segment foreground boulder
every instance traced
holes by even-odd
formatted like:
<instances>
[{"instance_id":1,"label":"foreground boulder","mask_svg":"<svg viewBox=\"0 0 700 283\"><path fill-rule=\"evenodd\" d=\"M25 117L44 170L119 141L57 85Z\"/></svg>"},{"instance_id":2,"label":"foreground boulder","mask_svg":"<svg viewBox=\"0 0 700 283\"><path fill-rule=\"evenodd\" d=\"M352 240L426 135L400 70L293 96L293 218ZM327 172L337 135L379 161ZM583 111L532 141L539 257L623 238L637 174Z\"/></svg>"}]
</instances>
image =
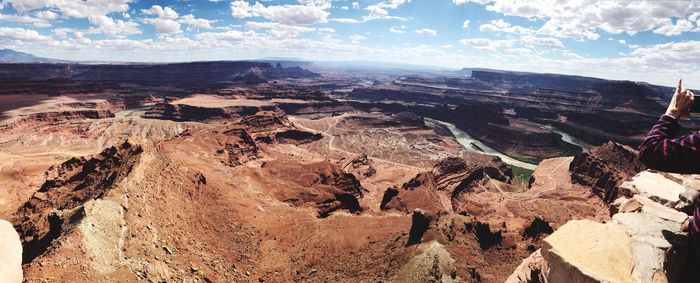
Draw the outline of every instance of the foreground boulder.
<instances>
[{"instance_id":1,"label":"foreground boulder","mask_svg":"<svg viewBox=\"0 0 700 283\"><path fill-rule=\"evenodd\" d=\"M621 227L614 225L608 225L588 220L575 220L567 223L545 240L542 250L542 255L549 265L549 271L546 277L552 282L635 282L632 276L634 265L632 254L632 240Z\"/></svg>"},{"instance_id":2,"label":"foreground boulder","mask_svg":"<svg viewBox=\"0 0 700 283\"><path fill-rule=\"evenodd\" d=\"M18 234L12 226L12 224L4 220L0 220L0 282L13 283L19 283L23 281L22 260L22 246Z\"/></svg>"}]
</instances>

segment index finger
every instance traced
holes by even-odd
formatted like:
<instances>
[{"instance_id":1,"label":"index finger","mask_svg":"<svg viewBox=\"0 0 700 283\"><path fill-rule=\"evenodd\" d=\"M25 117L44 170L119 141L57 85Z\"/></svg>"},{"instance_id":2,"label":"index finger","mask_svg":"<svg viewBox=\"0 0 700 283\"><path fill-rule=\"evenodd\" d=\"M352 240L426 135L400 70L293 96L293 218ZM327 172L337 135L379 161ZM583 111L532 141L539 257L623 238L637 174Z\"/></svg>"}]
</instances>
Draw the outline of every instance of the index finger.
<instances>
[{"instance_id":1,"label":"index finger","mask_svg":"<svg viewBox=\"0 0 700 283\"><path fill-rule=\"evenodd\" d=\"M677 89L675 90L680 91L682 88L682 79L680 79L678 80Z\"/></svg>"}]
</instances>

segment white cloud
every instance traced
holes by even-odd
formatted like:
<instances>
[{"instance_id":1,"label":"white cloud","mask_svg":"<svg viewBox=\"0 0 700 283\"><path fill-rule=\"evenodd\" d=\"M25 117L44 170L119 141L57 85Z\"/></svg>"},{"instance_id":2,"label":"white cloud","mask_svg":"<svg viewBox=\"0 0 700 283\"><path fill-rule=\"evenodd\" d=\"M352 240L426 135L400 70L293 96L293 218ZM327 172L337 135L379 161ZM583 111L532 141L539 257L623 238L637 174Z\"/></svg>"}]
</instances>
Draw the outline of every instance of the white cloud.
<instances>
[{"instance_id":1,"label":"white cloud","mask_svg":"<svg viewBox=\"0 0 700 283\"><path fill-rule=\"evenodd\" d=\"M326 6L306 5L275 5L265 6L258 2L252 6L245 1L233 1L231 4L231 15L237 18L262 17L280 23L288 25L309 25L327 22L327 18L330 13L326 11Z\"/></svg>"},{"instance_id":2,"label":"white cloud","mask_svg":"<svg viewBox=\"0 0 700 283\"><path fill-rule=\"evenodd\" d=\"M343 10L348 10L351 9L347 6L341 6L340 9Z\"/></svg>"},{"instance_id":3,"label":"white cloud","mask_svg":"<svg viewBox=\"0 0 700 283\"><path fill-rule=\"evenodd\" d=\"M55 13L49 10L45 10L43 11L39 11L35 13L35 17L45 20L53 20L58 18L58 15Z\"/></svg>"},{"instance_id":4,"label":"white cloud","mask_svg":"<svg viewBox=\"0 0 700 283\"><path fill-rule=\"evenodd\" d=\"M144 19L144 22L149 23L154 25L154 28L157 33L179 33L181 24L177 21L178 17L178 13L170 7L162 7L158 5L154 5L150 8L141 10L142 14L148 15L157 16L157 18L150 18Z\"/></svg>"},{"instance_id":5,"label":"white cloud","mask_svg":"<svg viewBox=\"0 0 700 283\"><path fill-rule=\"evenodd\" d=\"M275 37L297 37L304 33L315 31L317 29L303 26L286 25L272 22L247 22L246 27L253 30L267 30L268 34L269 34Z\"/></svg>"},{"instance_id":6,"label":"white cloud","mask_svg":"<svg viewBox=\"0 0 700 283\"><path fill-rule=\"evenodd\" d=\"M470 21L469 20L465 20L462 25L463 28L468 28L470 24Z\"/></svg>"},{"instance_id":7,"label":"white cloud","mask_svg":"<svg viewBox=\"0 0 700 283\"><path fill-rule=\"evenodd\" d=\"M538 47L555 48L562 48L564 47L563 43L559 40L555 38L548 38L529 36L524 36L521 38L521 42L526 45Z\"/></svg>"},{"instance_id":8,"label":"white cloud","mask_svg":"<svg viewBox=\"0 0 700 283\"><path fill-rule=\"evenodd\" d=\"M188 14L183 16L179 18L178 22L197 28L202 29L210 29L214 28L211 25L212 21L205 19L201 18L197 18L193 15L192 14Z\"/></svg>"},{"instance_id":9,"label":"white cloud","mask_svg":"<svg viewBox=\"0 0 700 283\"><path fill-rule=\"evenodd\" d=\"M49 27L52 25L45 19L43 19L38 17L34 17L27 15L0 14L0 21L8 21L26 24L31 24L36 27Z\"/></svg>"},{"instance_id":10,"label":"white cloud","mask_svg":"<svg viewBox=\"0 0 700 283\"><path fill-rule=\"evenodd\" d=\"M200 40L205 41L238 41L243 40L246 36L246 34L238 30L230 30L225 32L206 32L197 34L195 37Z\"/></svg>"},{"instance_id":11,"label":"white cloud","mask_svg":"<svg viewBox=\"0 0 700 283\"><path fill-rule=\"evenodd\" d=\"M693 31L695 28L694 24L687 20L677 20L674 25L670 20L667 20L666 23L653 31L654 33L661 34L668 36L674 36L682 34L684 32Z\"/></svg>"},{"instance_id":12,"label":"white cloud","mask_svg":"<svg viewBox=\"0 0 700 283\"><path fill-rule=\"evenodd\" d=\"M367 39L367 37L360 35L350 35L349 38L353 44L358 44L362 41Z\"/></svg>"},{"instance_id":13,"label":"white cloud","mask_svg":"<svg viewBox=\"0 0 700 283\"><path fill-rule=\"evenodd\" d=\"M453 3L457 5L460 5L465 4L470 2L475 3L483 4L491 1L489 0L452 0Z\"/></svg>"},{"instance_id":14,"label":"white cloud","mask_svg":"<svg viewBox=\"0 0 700 283\"><path fill-rule=\"evenodd\" d=\"M681 16L689 16L695 4L691 1L604 1L586 0L570 1L548 0L489 0L486 9L506 15L546 21L538 31L540 33L558 37L594 40L599 38L598 30L614 34L626 32L631 35L639 32L652 30L667 25L669 19Z\"/></svg>"},{"instance_id":15,"label":"white cloud","mask_svg":"<svg viewBox=\"0 0 700 283\"><path fill-rule=\"evenodd\" d=\"M98 33L110 35L114 36L122 34L126 35L131 34L140 34L141 32L138 27L139 25L135 22L119 20L115 20L107 16L101 15L103 16L89 16L88 19L89 23L94 27L90 27L87 31L89 33Z\"/></svg>"},{"instance_id":16,"label":"white cloud","mask_svg":"<svg viewBox=\"0 0 700 283\"><path fill-rule=\"evenodd\" d=\"M350 24L354 24L363 22L363 21L350 18L335 18L330 20L341 23Z\"/></svg>"},{"instance_id":17,"label":"white cloud","mask_svg":"<svg viewBox=\"0 0 700 283\"><path fill-rule=\"evenodd\" d=\"M411 0L390 0L386 1L383 1L375 5L381 8L396 9L400 6L411 2Z\"/></svg>"},{"instance_id":18,"label":"white cloud","mask_svg":"<svg viewBox=\"0 0 700 283\"><path fill-rule=\"evenodd\" d=\"M60 12L63 16L73 18L86 18L89 16L95 16L106 15L113 12L126 12L129 8L129 3L135 2L132 0L104 0L84 1L72 0L74 1L58 0L9 0L8 3L12 5L13 8L21 14L25 14L30 11L48 8L55 9Z\"/></svg>"},{"instance_id":19,"label":"white cloud","mask_svg":"<svg viewBox=\"0 0 700 283\"><path fill-rule=\"evenodd\" d=\"M511 47L515 44L516 40L509 39L507 40L494 40L486 38L471 38L459 40L459 43L463 45L472 47L477 49L486 50L494 50L506 47Z\"/></svg>"},{"instance_id":20,"label":"white cloud","mask_svg":"<svg viewBox=\"0 0 700 283\"><path fill-rule=\"evenodd\" d=\"M358 10L360 9L360 5L359 2L352 2L352 4L351 4L353 9Z\"/></svg>"},{"instance_id":21,"label":"white cloud","mask_svg":"<svg viewBox=\"0 0 700 283\"><path fill-rule=\"evenodd\" d=\"M535 32L532 29L520 26L515 26L502 20L501 18L497 20L493 20L486 24L483 24L479 27L480 31L491 32L500 32L520 34L531 34Z\"/></svg>"},{"instance_id":22,"label":"white cloud","mask_svg":"<svg viewBox=\"0 0 700 283\"><path fill-rule=\"evenodd\" d=\"M178 14L175 10L170 7L167 6L164 8L158 5L154 5L150 8L141 10L143 14L149 15L156 16L159 18L164 19L168 19L173 20L178 18Z\"/></svg>"},{"instance_id":23,"label":"white cloud","mask_svg":"<svg viewBox=\"0 0 700 283\"><path fill-rule=\"evenodd\" d=\"M0 41L6 40L8 39L12 40L35 41L47 41L51 39L46 36L39 34L37 31L29 29L19 28L0 27Z\"/></svg>"},{"instance_id":24,"label":"white cloud","mask_svg":"<svg viewBox=\"0 0 700 283\"><path fill-rule=\"evenodd\" d=\"M415 33L427 36L436 37L438 32L435 30L426 28L422 28L422 29L415 30Z\"/></svg>"},{"instance_id":25,"label":"white cloud","mask_svg":"<svg viewBox=\"0 0 700 283\"><path fill-rule=\"evenodd\" d=\"M390 27L389 31L393 33L405 33L405 30L406 26L399 26L397 27Z\"/></svg>"}]
</instances>

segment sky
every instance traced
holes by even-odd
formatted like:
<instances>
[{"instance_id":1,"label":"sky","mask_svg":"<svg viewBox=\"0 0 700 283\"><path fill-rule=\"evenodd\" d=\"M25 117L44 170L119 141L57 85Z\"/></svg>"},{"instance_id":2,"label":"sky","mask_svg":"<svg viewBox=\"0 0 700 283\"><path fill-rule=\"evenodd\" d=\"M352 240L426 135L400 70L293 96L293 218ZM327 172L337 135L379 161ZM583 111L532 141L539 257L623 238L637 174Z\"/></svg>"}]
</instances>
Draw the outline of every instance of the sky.
<instances>
[{"instance_id":1,"label":"sky","mask_svg":"<svg viewBox=\"0 0 700 283\"><path fill-rule=\"evenodd\" d=\"M210 60L245 60L269 57L287 57L318 61L371 61L414 64L452 68L477 67L521 71L546 72L640 81L670 86L681 76L689 88L700 89L700 1L484 0L375 0L371 1L317 0L256 1L192 0L151 1L142 0L0 0L0 48L8 48L50 58L92 61L170 62Z\"/></svg>"}]
</instances>

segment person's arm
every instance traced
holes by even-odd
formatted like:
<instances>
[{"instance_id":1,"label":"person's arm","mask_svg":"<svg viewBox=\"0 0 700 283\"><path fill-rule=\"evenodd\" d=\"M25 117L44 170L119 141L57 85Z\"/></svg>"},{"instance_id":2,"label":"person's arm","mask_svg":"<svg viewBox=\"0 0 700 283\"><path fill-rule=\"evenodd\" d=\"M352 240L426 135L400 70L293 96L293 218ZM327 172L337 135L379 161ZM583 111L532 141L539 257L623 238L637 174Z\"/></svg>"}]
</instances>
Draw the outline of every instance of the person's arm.
<instances>
[{"instance_id":1,"label":"person's arm","mask_svg":"<svg viewBox=\"0 0 700 283\"><path fill-rule=\"evenodd\" d=\"M680 127L677 120L673 117L669 115L663 115L648 134L639 149L639 155L640 161L650 168L662 171L678 173L700 173L700 133L696 132L695 133L674 138L678 132Z\"/></svg>"},{"instance_id":2,"label":"person's arm","mask_svg":"<svg viewBox=\"0 0 700 283\"><path fill-rule=\"evenodd\" d=\"M679 119L685 116L689 116L690 109L694 102L694 94L691 92L682 88L682 81L679 80L678 85L667 111L659 120L648 134L640 147L639 154L640 161L650 168L668 172L683 173L696 173L700 172L700 133L696 132L692 134L674 138L678 132L680 127L678 123Z\"/></svg>"}]
</instances>

